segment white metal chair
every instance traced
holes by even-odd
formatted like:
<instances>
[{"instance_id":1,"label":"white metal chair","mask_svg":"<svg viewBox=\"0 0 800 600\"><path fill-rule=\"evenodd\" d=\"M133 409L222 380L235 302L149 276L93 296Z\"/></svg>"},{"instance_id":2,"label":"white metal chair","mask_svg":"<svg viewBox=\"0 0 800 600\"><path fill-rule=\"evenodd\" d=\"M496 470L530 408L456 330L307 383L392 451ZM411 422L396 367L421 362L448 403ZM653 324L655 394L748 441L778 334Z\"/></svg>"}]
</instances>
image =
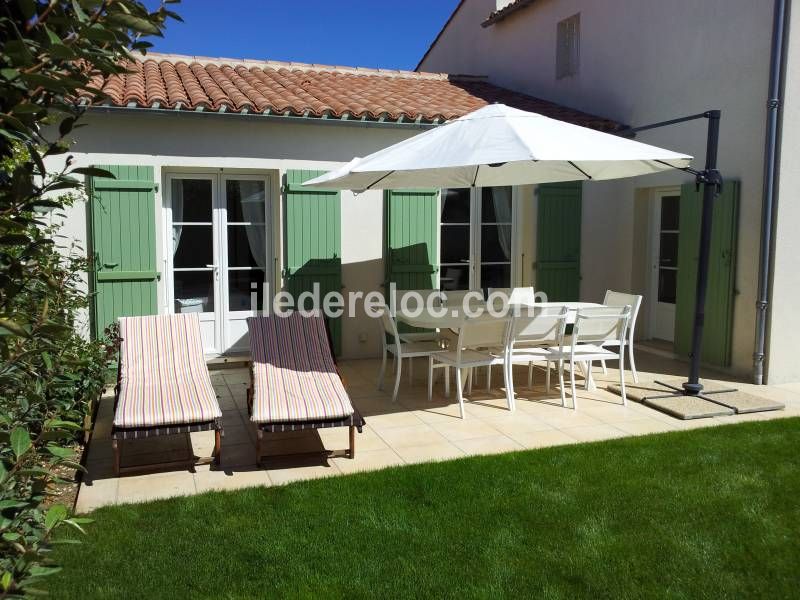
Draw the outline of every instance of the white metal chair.
<instances>
[{"instance_id":1,"label":"white metal chair","mask_svg":"<svg viewBox=\"0 0 800 600\"><path fill-rule=\"evenodd\" d=\"M398 332L396 321L389 308L384 306L381 313L381 322L383 327L382 344L383 348L381 365L378 382L378 389L382 391L387 362L388 354L392 354L396 363L396 371L395 382L392 397L393 403L397 398L401 377L403 359L408 358L409 360L418 357L427 357L444 351L438 343L433 341L403 342ZM391 336L392 342L387 341L387 334Z\"/></svg>"},{"instance_id":2,"label":"white metal chair","mask_svg":"<svg viewBox=\"0 0 800 600\"><path fill-rule=\"evenodd\" d=\"M396 302L398 307L405 306L412 310L419 308L421 310L425 310L430 303L437 308L440 304L440 297L442 293L438 290L396 290ZM401 341L406 342L432 341L438 342L441 338L440 333L437 329L432 331L401 332L400 337Z\"/></svg>"},{"instance_id":3,"label":"white metal chair","mask_svg":"<svg viewBox=\"0 0 800 600\"><path fill-rule=\"evenodd\" d=\"M479 303L483 302L483 294L481 290L448 290L442 292L444 295L444 305L457 308L462 306L464 301L468 294L470 295L470 303Z\"/></svg>"},{"instance_id":4,"label":"white metal chair","mask_svg":"<svg viewBox=\"0 0 800 600\"><path fill-rule=\"evenodd\" d=\"M565 397L563 373L563 348L568 310L566 306L560 307L540 307L535 309L532 314L515 316L510 329L506 364L508 385L510 385L513 397L513 364L528 364L528 386L533 387L533 363L546 362L546 390L550 391L550 362L558 362L561 403L565 407ZM552 351L556 351L561 358L553 361Z\"/></svg>"},{"instance_id":5,"label":"white metal chair","mask_svg":"<svg viewBox=\"0 0 800 600\"><path fill-rule=\"evenodd\" d=\"M508 298L509 304L518 304L531 305L535 304L536 300L534 288L531 285L526 287L502 288L488 288L487 293L487 300L491 302L492 294L498 293L503 294Z\"/></svg>"},{"instance_id":6,"label":"white metal chair","mask_svg":"<svg viewBox=\"0 0 800 600\"><path fill-rule=\"evenodd\" d=\"M590 377L591 362L598 360L620 360L620 384L623 406L628 404L625 390L624 361L626 333L631 312L631 305L620 307L597 307L578 309L569 347L564 347L560 350L550 349L549 353L553 361L570 360L570 380L573 409L577 409L577 399L575 377L575 368L577 363L586 363L587 377ZM608 342L616 342L617 352L602 347Z\"/></svg>"},{"instance_id":7,"label":"white metal chair","mask_svg":"<svg viewBox=\"0 0 800 600\"><path fill-rule=\"evenodd\" d=\"M634 330L639 310L642 300L642 296L607 290L603 302L605 306L621 307L627 305L631 305L631 311L626 339L629 361L634 383L638 383L639 379L635 364L633 343L634 341ZM603 344L604 347L609 347L617 345L613 339ZM604 374L607 374L606 360L602 360L601 364Z\"/></svg>"},{"instance_id":8,"label":"white metal chair","mask_svg":"<svg viewBox=\"0 0 800 600\"><path fill-rule=\"evenodd\" d=\"M476 367L496 365L505 365L505 356L508 340L508 331L512 320L503 318L494 318L486 315L474 318L465 318L460 325L456 348L442 352L431 354L429 358L428 389L428 400L432 398L433 373L435 368L455 368L456 390L461 419L465 418L463 396L464 378L461 370L469 370ZM504 367L504 375L506 379L506 397L509 410L514 410L514 403L507 380L507 371ZM479 350L476 348L502 348L500 352L488 350ZM446 376L446 393L449 397L449 376Z\"/></svg>"}]
</instances>

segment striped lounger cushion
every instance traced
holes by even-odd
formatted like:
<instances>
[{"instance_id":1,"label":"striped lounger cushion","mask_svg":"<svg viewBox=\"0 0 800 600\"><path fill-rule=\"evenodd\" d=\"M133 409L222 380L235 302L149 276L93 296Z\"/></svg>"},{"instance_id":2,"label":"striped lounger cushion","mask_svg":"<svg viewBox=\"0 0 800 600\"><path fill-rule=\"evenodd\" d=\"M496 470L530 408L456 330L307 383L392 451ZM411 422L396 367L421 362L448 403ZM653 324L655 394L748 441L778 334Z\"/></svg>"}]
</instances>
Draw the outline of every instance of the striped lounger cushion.
<instances>
[{"instance_id":1,"label":"striped lounger cushion","mask_svg":"<svg viewBox=\"0 0 800 600\"><path fill-rule=\"evenodd\" d=\"M248 318L253 374L253 404L251 420L256 423L319 421L329 419L342 419L353 414L354 410L347 393L338 374L331 351L323 317L319 315L304 316L299 312L294 312L287 316L275 316Z\"/></svg>"},{"instance_id":2,"label":"striped lounger cushion","mask_svg":"<svg viewBox=\"0 0 800 600\"><path fill-rule=\"evenodd\" d=\"M115 428L137 428L206 422L221 418L221 411L208 372L204 357L198 316L193 314L169 315L119 318L121 341L119 395L114 420Z\"/></svg>"}]
</instances>

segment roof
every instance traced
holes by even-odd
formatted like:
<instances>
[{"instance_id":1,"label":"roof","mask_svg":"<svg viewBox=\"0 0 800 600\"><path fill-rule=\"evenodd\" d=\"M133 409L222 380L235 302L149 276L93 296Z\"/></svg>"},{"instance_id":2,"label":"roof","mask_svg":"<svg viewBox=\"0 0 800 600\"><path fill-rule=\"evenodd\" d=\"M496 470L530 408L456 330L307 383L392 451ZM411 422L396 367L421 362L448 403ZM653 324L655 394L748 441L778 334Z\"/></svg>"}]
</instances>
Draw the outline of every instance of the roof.
<instances>
[{"instance_id":1,"label":"roof","mask_svg":"<svg viewBox=\"0 0 800 600\"><path fill-rule=\"evenodd\" d=\"M502 8L491 12L487 18L480 24L484 27L488 27L512 15L518 11L527 7L538 0L513 0Z\"/></svg>"},{"instance_id":2,"label":"roof","mask_svg":"<svg viewBox=\"0 0 800 600\"><path fill-rule=\"evenodd\" d=\"M613 130L619 126L615 122L494 85L482 77L456 76L440 73L358 68L282 62L206 58L150 53L145 58L129 62L129 74L113 75L104 82L100 79L91 82L91 87L100 87L107 96L99 105L140 109L236 113L347 120L434 123L458 117L491 103L500 103L570 122L602 130ZM92 100L87 94L78 99L84 103Z\"/></svg>"}]
</instances>

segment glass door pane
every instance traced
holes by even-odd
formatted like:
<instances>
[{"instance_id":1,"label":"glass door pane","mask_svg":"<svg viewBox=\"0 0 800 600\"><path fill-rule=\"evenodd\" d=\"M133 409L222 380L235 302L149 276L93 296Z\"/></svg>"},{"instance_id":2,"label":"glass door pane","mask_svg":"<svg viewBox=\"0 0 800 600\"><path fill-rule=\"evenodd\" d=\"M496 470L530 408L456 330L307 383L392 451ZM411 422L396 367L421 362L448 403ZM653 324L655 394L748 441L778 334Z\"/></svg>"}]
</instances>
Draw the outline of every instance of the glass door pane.
<instances>
[{"instance_id":1,"label":"glass door pane","mask_svg":"<svg viewBox=\"0 0 800 600\"><path fill-rule=\"evenodd\" d=\"M470 189L444 189L441 193L440 267L440 286L442 290L468 290L470 285L471 225L471 198Z\"/></svg>"},{"instance_id":2,"label":"glass door pane","mask_svg":"<svg viewBox=\"0 0 800 600\"><path fill-rule=\"evenodd\" d=\"M174 312L179 313L195 312L204 313L213 313L215 309L214 284L214 235L212 203L213 199L213 188L211 179L173 179L171 183L173 293L174 303Z\"/></svg>"},{"instance_id":3,"label":"glass door pane","mask_svg":"<svg viewBox=\"0 0 800 600\"><path fill-rule=\"evenodd\" d=\"M265 299L264 295L269 263L268 190L268 179L264 177L244 176L233 176L223 179L224 208L222 212L224 221L224 266L222 278L225 304L223 322L225 352L247 351L248 346L246 318L263 310Z\"/></svg>"},{"instance_id":4,"label":"glass door pane","mask_svg":"<svg viewBox=\"0 0 800 600\"><path fill-rule=\"evenodd\" d=\"M481 188L480 258L480 286L485 289L490 288L511 287L512 239L512 187L508 186Z\"/></svg>"}]
</instances>

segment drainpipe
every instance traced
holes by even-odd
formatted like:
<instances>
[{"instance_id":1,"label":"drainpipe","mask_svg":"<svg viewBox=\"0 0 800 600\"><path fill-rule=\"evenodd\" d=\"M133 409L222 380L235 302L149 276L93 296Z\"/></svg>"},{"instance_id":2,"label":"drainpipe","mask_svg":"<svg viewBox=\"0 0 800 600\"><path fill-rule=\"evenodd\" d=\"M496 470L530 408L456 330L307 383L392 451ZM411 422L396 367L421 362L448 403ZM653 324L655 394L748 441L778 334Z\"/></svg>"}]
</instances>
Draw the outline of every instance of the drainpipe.
<instances>
[{"instance_id":1,"label":"drainpipe","mask_svg":"<svg viewBox=\"0 0 800 600\"><path fill-rule=\"evenodd\" d=\"M781 86L781 72L783 64L786 27L786 12L788 0L775 0L774 11L768 103L765 152L764 157L764 172L762 222L758 287L758 296L756 304L756 333L753 369L753 382L758 385L763 384L764 372L767 314L770 292L770 276L772 253L772 241L775 199L776 159Z\"/></svg>"}]
</instances>

